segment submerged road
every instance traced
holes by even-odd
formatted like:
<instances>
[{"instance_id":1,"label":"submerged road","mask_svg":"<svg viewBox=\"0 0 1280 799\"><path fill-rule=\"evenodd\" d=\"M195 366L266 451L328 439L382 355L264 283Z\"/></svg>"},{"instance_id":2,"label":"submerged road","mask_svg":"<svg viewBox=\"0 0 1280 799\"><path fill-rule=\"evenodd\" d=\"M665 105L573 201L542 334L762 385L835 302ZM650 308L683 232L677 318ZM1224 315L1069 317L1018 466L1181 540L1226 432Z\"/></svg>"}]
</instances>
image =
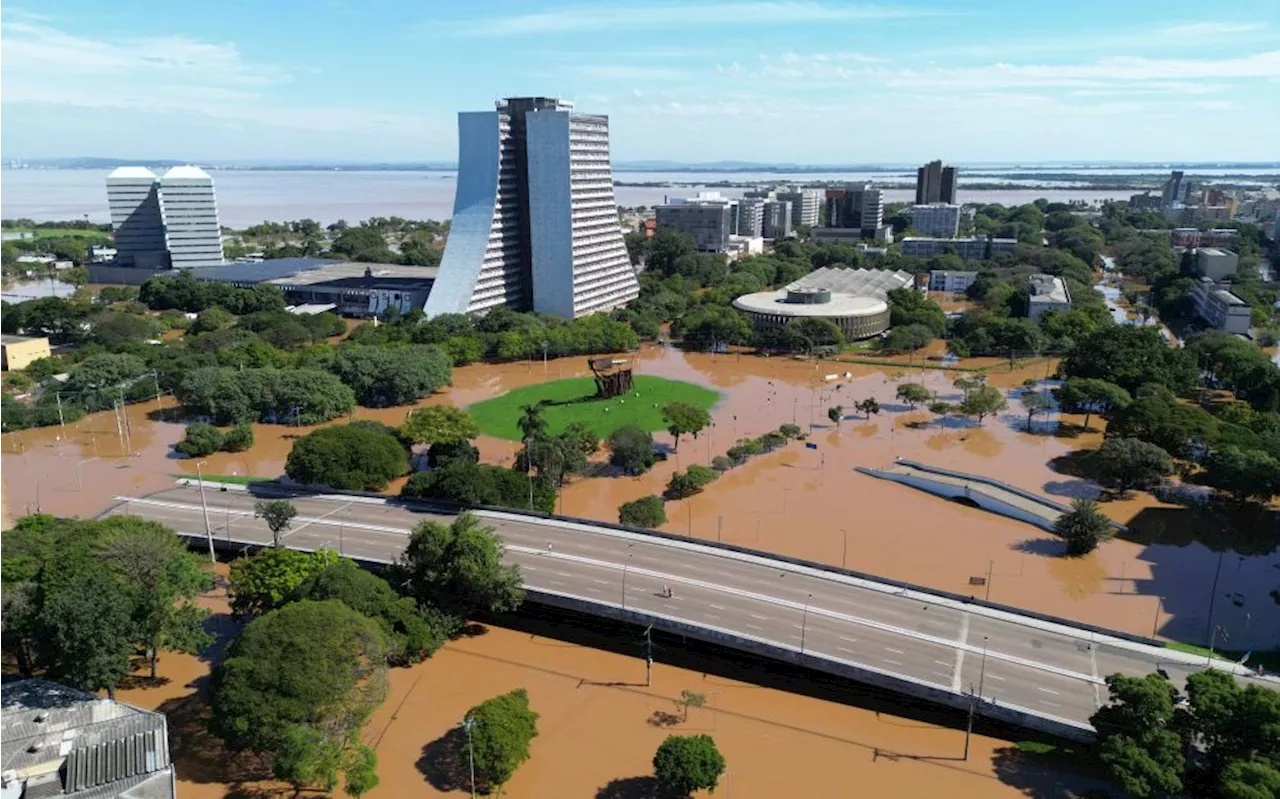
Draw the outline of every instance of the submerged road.
<instances>
[{"instance_id":1,"label":"submerged road","mask_svg":"<svg viewBox=\"0 0 1280 799\"><path fill-rule=\"evenodd\" d=\"M1115 672L1140 675L1162 668L1180 687L1187 674L1206 667L1203 658L935 595L689 541L662 538L572 522L482 510L478 515L504 539L507 560L519 565L528 590L589 603L604 610L618 608L782 648L954 694L982 697L980 705L1004 705L1088 730L1088 718L1108 696L1102 677ZM425 520L451 522L452 514L422 511L371 499L325 495L292 497L299 514L281 544L301 550L334 549L351 558L390 563L402 552L412 527ZM252 514L255 497L244 490L205 488L209 527L220 546L270 544L270 530ZM205 536L205 519L198 487L183 486L141 498L123 498L108 514L130 514L162 523L188 536ZM1254 680L1236 667L1241 680Z\"/></svg>"}]
</instances>

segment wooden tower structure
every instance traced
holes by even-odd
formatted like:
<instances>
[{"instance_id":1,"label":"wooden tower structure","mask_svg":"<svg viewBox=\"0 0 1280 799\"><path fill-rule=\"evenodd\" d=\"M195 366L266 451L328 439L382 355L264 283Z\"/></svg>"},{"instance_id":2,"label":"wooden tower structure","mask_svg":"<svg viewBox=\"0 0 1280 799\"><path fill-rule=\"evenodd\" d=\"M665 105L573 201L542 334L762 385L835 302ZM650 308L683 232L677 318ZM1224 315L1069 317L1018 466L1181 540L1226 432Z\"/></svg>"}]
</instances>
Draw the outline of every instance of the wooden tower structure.
<instances>
[{"instance_id":1,"label":"wooden tower structure","mask_svg":"<svg viewBox=\"0 0 1280 799\"><path fill-rule=\"evenodd\" d=\"M597 389L596 398L609 399L629 393L633 385L633 373L631 361L626 359L605 358L589 358L589 365L593 373Z\"/></svg>"}]
</instances>

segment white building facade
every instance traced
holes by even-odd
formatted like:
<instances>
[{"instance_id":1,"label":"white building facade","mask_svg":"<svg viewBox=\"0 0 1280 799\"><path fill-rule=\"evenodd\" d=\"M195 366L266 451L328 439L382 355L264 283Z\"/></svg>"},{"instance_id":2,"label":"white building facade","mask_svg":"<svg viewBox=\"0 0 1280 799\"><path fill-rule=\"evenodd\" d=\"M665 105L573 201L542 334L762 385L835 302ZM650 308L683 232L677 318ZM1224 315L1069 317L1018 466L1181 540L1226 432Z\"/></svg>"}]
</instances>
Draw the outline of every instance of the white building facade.
<instances>
[{"instance_id":1,"label":"white building facade","mask_svg":"<svg viewBox=\"0 0 1280 799\"><path fill-rule=\"evenodd\" d=\"M141 167L119 167L107 176L106 183L107 195L117 258L122 265L159 269L167 267L165 228L160 203L158 177L148 169Z\"/></svg>"},{"instance_id":2,"label":"white building facade","mask_svg":"<svg viewBox=\"0 0 1280 799\"><path fill-rule=\"evenodd\" d=\"M937 203L938 204L916 205L911 209L912 221L911 227L922 237L954 238L958 235L961 212L962 207L958 205Z\"/></svg>"},{"instance_id":3,"label":"white building facade","mask_svg":"<svg viewBox=\"0 0 1280 799\"><path fill-rule=\"evenodd\" d=\"M222 265L224 259L214 183L209 175L196 166L178 166L168 170L159 179L159 193L160 207L164 222L166 248L170 256L171 266L176 269L205 267Z\"/></svg>"},{"instance_id":4,"label":"white building facade","mask_svg":"<svg viewBox=\"0 0 1280 799\"><path fill-rule=\"evenodd\" d=\"M511 98L498 102L496 111L459 113L459 168L453 220L440 271L424 308L429 317L444 313L481 313L501 305L573 318L618 307L637 297L640 290L623 241L612 184L607 117L576 113L571 104L551 98Z\"/></svg>"}]
</instances>

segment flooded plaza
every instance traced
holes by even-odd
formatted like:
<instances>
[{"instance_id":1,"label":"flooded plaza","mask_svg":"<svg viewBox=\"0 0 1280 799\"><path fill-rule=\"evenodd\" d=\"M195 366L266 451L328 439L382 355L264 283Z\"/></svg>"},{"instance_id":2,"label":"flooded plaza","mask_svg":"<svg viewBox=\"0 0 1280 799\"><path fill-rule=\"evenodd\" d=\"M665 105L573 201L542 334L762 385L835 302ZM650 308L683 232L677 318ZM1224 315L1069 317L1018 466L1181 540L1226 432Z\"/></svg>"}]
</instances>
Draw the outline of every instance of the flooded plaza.
<instances>
[{"instance_id":1,"label":"flooded plaza","mask_svg":"<svg viewBox=\"0 0 1280 799\"><path fill-rule=\"evenodd\" d=\"M990 366L989 383L1012 390L1008 409L979 426L952 419L940 424L928 411L908 408L893 396L901 382L921 382L944 402L961 398L952 381L966 372L919 368L919 362L888 366L737 355L692 354L654 345L635 356L637 372L697 383L723 394L712 412L713 426L675 451L666 432L654 436L669 458L641 477L595 476L577 479L565 488L558 509L564 515L616 522L618 504L662 491L673 472L722 454L737 441L793 422L811 437L732 469L693 498L666 503L668 532L785 554L1133 633L1206 643L1213 624L1229 632L1231 650L1276 647L1280 605L1270 594L1280 586L1280 551L1232 548L1237 534L1268 531L1224 529L1237 521L1205 519L1186 507L1161 503L1147 493L1101 504L1107 515L1132 529L1084 558L1064 559L1059 539L1038 528L855 472L854 467L883 467L898 457L993 478L1062 502L1099 495L1096 485L1053 469L1054 460L1100 443L1104 421L1094 416L1091 431L1079 432L1079 416L1038 414L1031 432L1015 395L1026 379L1045 387L1057 364L1044 359L1013 370L997 359L969 359L965 366ZM130 406L122 421L110 412L90 415L74 425L23 431L3 436L5 510L10 517L35 510L81 516L95 515L119 497L144 494L170 485L175 474L196 474L196 462L176 457L171 449L184 433L171 398ZM454 386L420 403L468 405L530 383L589 374L585 357L455 368ZM201 461L204 475L279 476L293 440L310 428L256 424L254 448L242 453L217 453ZM485 462L511 463L517 443L482 436L476 443ZM356 409L354 417L399 425L410 408ZM883 410L867 420L852 410L855 401L876 398ZM846 409L839 426L828 420L829 407ZM1274 515L1244 523L1274 525Z\"/></svg>"}]
</instances>

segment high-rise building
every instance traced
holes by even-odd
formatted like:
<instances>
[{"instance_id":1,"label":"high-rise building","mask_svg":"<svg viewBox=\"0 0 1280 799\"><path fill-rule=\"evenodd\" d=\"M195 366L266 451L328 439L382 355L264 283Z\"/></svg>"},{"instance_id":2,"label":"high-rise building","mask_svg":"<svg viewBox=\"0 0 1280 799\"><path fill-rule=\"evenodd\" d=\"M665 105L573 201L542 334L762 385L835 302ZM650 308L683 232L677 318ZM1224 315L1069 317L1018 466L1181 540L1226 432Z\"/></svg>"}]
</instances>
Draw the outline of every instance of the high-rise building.
<instances>
[{"instance_id":1,"label":"high-rise building","mask_svg":"<svg viewBox=\"0 0 1280 799\"><path fill-rule=\"evenodd\" d=\"M916 205L938 203L955 204L957 191L957 172L954 166L945 166L941 160L936 160L917 169Z\"/></svg>"},{"instance_id":2,"label":"high-rise building","mask_svg":"<svg viewBox=\"0 0 1280 799\"><path fill-rule=\"evenodd\" d=\"M792 231L792 202L780 200L769 200L764 203L762 210L762 234L765 239L779 239L788 237Z\"/></svg>"},{"instance_id":3,"label":"high-rise building","mask_svg":"<svg viewBox=\"0 0 1280 799\"><path fill-rule=\"evenodd\" d=\"M776 192L776 196L778 200L791 202L792 206L792 227L806 225L811 228L817 226L820 220L820 212L824 197L823 190L819 189L800 188Z\"/></svg>"},{"instance_id":4,"label":"high-rise building","mask_svg":"<svg viewBox=\"0 0 1280 799\"><path fill-rule=\"evenodd\" d=\"M829 189L826 193L828 224L829 228L859 229L862 235L869 237L874 236L883 223L884 202L882 192L868 184L850 185L842 189Z\"/></svg>"},{"instance_id":5,"label":"high-rise building","mask_svg":"<svg viewBox=\"0 0 1280 799\"><path fill-rule=\"evenodd\" d=\"M119 167L108 176L106 183L118 264L153 269L176 268L196 268L221 265L224 260L213 179L200 168L193 166L177 166L158 176L144 167Z\"/></svg>"},{"instance_id":6,"label":"high-rise building","mask_svg":"<svg viewBox=\"0 0 1280 799\"><path fill-rule=\"evenodd\" d=\"M955 238L958 234L961 210L960 205L936 203L938 204L916 205L910 209L912 219L911 228L921 236L947 238Z\"/></svg>"},{"instance_id":7,"label":"high-rise building","mask_svg":"<svg viewBox=\"0 0 1280 799\"><path fill-rule=\"evenodd\" d=\"M758 237L763 235L763 213L766 200L762 198L752 197L744 197L738 201L738 222L736 230L737 235L749 237Z\"/></svg>"},{"instance_id":8,"label":"high-rise building","mask_svg":"<svg viewBox=\"0 0 1280 799\"><path fill-rule=\"evenodd\" d=\"M193 166L177 166L166 171L159 179L160 210L164 221L165 240L172 268L179 269L222 265L224 259L213 179L200 168Z\"/></svg>"},{"instance_id":9,"label":"high-rise building","mask_svg":"<svg viewBox=\"0 0 1280 799\"><path fill-rule=\"evenodd\" d=\"M1184 171L1174 170L1162 188L1161 205L1164 208L1170 208L1176 203L1181 203L1185 195L1185 190L1182 184L1184 175Z\"/></svg>"},{"instance_id":10,"label":"high-rise building","mask_svg":"<svg viewBox=\"0 0 1280 799\"><path fill-rule=\"evenodd\" d=\"M574 318L615 308L638 296L638 283L623 241L613 191L608 142L608 117L574 112L572 104L552 98L532 97L500 100L495 111L459 113L459 170L451 230L439 274L426 303L426 314L483 312L502 305Z\"/></svg>"},{"instance_id":11,"label":"high-rise building","mask_svg":"<svg viewBox=\"0 0 1280 799\"><path fill-rule=\"evenodd\" d=\"M107 195L118 262L122 265L156 269L168 267L164 223L160 205L158 177L145 167L119 167L109 174L106 180Z\"/></svg>"},{"instance_id":12,"label":"high-rise building","mask_svg":"<svg viewBox=\"0 0 1280 799\"><path fill-rule=\"evenodd\" d=\"M698 250L706 252L725 252L728 248L732 227L731 203L727 202L707 201L687 201L682 203L660 205L655 208L656 225L660 229L672 229L684 232L691 236Z\"/></svg>"}]
</instances>

